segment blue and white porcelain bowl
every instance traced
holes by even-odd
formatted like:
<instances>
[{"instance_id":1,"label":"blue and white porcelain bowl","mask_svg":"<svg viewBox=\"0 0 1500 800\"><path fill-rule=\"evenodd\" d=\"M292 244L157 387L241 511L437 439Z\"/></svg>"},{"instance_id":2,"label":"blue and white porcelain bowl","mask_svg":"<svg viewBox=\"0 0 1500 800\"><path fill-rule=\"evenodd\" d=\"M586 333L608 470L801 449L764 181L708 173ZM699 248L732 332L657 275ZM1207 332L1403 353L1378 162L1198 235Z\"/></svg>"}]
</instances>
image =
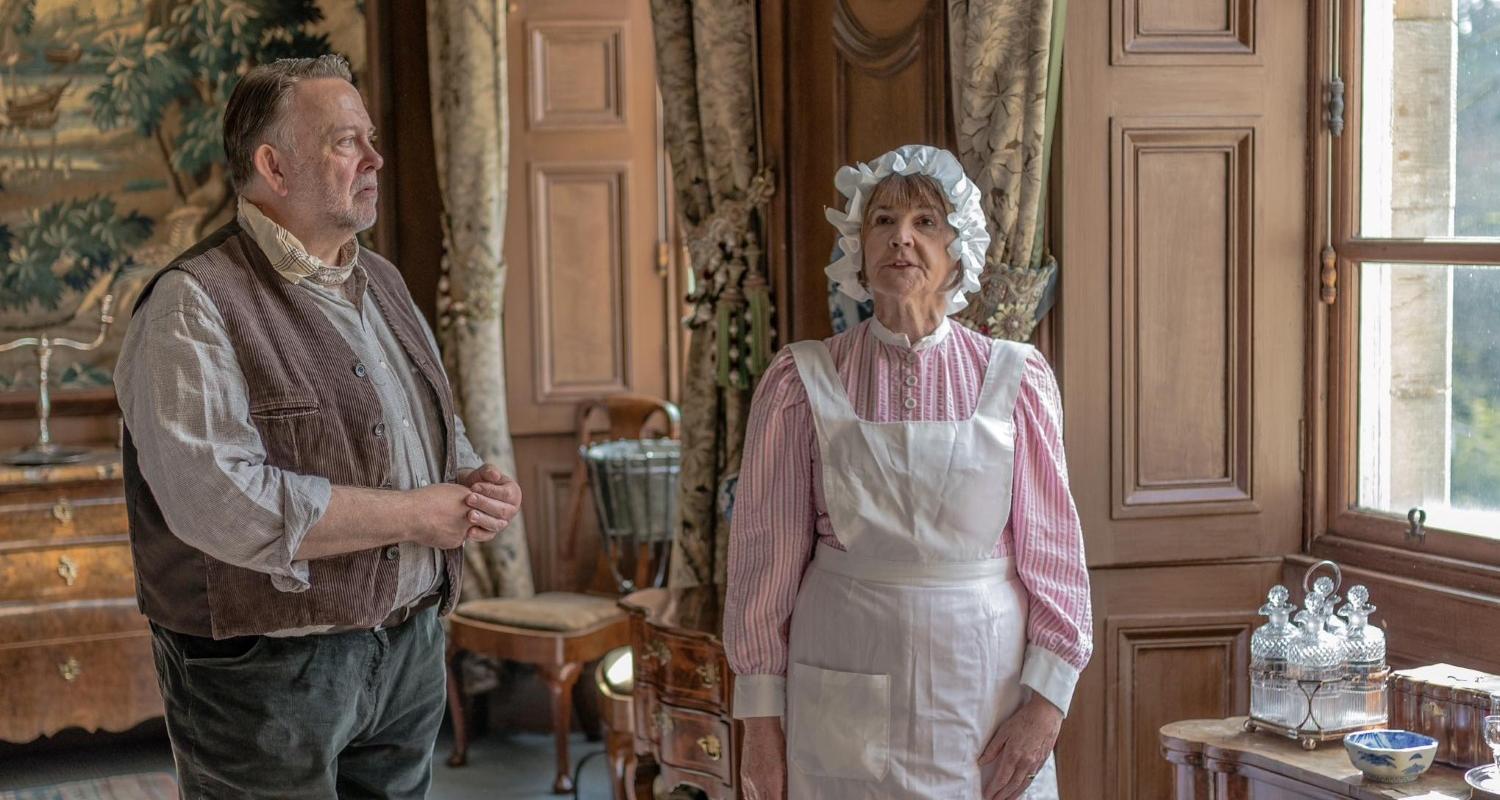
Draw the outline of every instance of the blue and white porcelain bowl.
<instances>
[{"instance_id":1,"label":"blue and white porcelain bowl","mask_svg":"<svg viewBox=\"0 0 1500 800\"><path fill-rule=\"evenodd\" d=\"M1382 783L1394 784L1414 781L1430 767L1438 745L1437 740L1428 736L1401 730L1374 730L1349 734L1343 740L1346 751L1352 763L1371 780Z\"/></svg>"}]
</instances>

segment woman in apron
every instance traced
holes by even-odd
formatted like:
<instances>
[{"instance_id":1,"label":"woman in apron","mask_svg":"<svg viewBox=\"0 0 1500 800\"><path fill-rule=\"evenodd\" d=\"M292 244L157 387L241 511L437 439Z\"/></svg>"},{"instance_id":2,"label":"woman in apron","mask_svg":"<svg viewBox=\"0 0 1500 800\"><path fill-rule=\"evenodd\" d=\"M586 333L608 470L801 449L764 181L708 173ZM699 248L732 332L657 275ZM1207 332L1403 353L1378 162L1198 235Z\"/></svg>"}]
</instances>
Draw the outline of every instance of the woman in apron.
<instances>
[{"instance_id":1,"label":"woman in apron","mask_svg":"<svg viewBox=\"0 0 1500 800\"><path fill-rule=\"evenodd\" d=\"M1052 749L1080 671L1090 656L1092 626L1081 530L1067 485L1057 384L1045 360L1030 346L990 339L947 320L976 288L989 243L977 189L950 152L924 146L907 146L837 174L836 186L849 201L845 211L828 210L845 255L826 270L842 291L858 300L874 298L875 317L829 340L794 343L777 356L757 388L749 422L731 532L725 626L727 657L736 677L732 711L746 723L740 770L745 796L753 800L927 799L1044 800L1058 795Z\"/></svg>"}]
</instances>

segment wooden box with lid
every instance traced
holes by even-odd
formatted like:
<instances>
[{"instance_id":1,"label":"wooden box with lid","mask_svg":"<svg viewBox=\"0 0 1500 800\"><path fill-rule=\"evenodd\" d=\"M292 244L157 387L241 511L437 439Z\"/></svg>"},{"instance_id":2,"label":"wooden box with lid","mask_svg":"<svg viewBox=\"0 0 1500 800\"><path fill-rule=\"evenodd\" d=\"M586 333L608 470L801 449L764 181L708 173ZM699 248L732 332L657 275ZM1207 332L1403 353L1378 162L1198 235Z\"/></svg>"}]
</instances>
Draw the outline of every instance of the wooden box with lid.
<instances>
[{"instance_id":1,"label":"wooden box with lid","mask_svg":"<svg viewBox=\"0 0 1500 800\"><path fill-rule=\"evenodd\" d=\"M1493 714L1491 693L1500 693L1500 676L1442 663L1393 672L1389 679L1389 727L1413 731L1436 738L1440 744L1433 760L1465 768L1494 762L1483 735L1484 716Z\"/></svg>"},{"instance_id":2,"label":"wooden box with lid","mask_svg":"<svg viewBox=\"0 0 1500 800\"><path fill-rule=\"evenodd\" d=\"M21 744L74 726L89 731L123 731L162 713L147 622L137 609L119 452L99 450L78 463L43 467L0 466L0 740Z\"/></svg>"}]
</instances>

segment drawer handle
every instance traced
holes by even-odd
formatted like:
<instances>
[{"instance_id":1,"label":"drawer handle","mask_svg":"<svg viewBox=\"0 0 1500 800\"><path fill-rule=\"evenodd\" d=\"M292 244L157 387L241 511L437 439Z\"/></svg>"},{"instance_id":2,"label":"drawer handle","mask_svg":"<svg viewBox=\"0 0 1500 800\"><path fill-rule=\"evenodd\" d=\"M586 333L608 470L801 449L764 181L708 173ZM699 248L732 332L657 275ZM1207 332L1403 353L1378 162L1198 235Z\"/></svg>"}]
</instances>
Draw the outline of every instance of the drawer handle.
<instances>
[{"instance_id":1,"label":"drawer handle","mask_svg":"<svg viewBox=\"0 0 1500 800\"><path fill-rule=\"evenodd\" d=\"M654 720L659 733L663 735L670 733L674 729L674 724L672 720L668 715L664 707L659 706L655 709L654 716Z\"/></svg>"},{"instance_id":2,"label":"drawer handle","mask_svg":"<svg viewBox=\"0 0 1500 800\"><path fill-rule=\"evenodd\" d=\"M720 677L717 664L710 662L698 666L696 672L702 685L706 688L713 688L718 685Z\"/></svg>"},{"instance_id":3,"label":"drawer handle","mask_svg":"<svg viewBox=\"0 0 1500 800\"><path fill-rule=\"evenodd\" d=\"M78 678L82 671L81 665L75 658L70 656L66 661L58 664L58 669L61 676L66 682L73 682Z\"/></svg>"},{"instance_id":4,"label":"drawer handle","mask_svg":"<svg viewBox=\"0 0 1500 800\"><path fill-rule=\"evenodd\" d=\"M51 511L52 515L59 523L66 524L70 523L73 519L74 515L74 510L72 504L65 498L57 501L53 506Z\"/></svg>"},{"instance_id":5,"label":"drawer handle","mask_svg":"<svg viewBox=\"0 0 1500 800\"><path fill-rule=\"evenodd\" d=\"M714 735L710 734L697 740L697 743L701 751L711 760L716 762L720 760L722 756L721 741Z\"/></svg>"},{"instance_id":6,"label":"drawer handle","mask_svg":"<svg viewBox=\"0 0 1500 800\"><path fill-rule=\"evenodd\" d=\"M75 583L79 573L77 562L67 555L64 555L59 558L57 572L67 586L72 587Z\"/></svg>"}]
</instances>

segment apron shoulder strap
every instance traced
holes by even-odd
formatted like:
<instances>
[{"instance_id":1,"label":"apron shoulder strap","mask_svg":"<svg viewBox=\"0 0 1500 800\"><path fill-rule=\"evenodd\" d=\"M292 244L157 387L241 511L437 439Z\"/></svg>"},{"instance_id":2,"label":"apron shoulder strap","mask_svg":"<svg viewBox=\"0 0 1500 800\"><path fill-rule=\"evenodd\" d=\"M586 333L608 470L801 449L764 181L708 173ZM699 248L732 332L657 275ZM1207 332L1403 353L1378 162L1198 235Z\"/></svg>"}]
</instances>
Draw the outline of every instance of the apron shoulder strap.
<instances>
[{"instance_id":1,"label":"apron shoulder strap","mask_svg":"<svg viewBox=\"0 0 1500 800\"><path fill-rule=\"evenodd\" d=\"M1022 378L1025 372L1025 363L1035 349L1027 344L997 339L992 342L990 358L985 380L985 396L980 398L978 411L999 419L1010 420L1013 416Z\"/></svg>"},{"instance_id":2,"label":"apron shoulder strap","mask_svg":"<svg viewBox=\"0 0 1500 800\"><path fill-rule=\"evenodd\" d=\"M825 343L819 340L793 342L788 346L792 353L798 372L808 396L810 406L817 421L830 420L842 420L854 417L854 412L841 381L831 355Z\"/></svg>"}]
</instances>

